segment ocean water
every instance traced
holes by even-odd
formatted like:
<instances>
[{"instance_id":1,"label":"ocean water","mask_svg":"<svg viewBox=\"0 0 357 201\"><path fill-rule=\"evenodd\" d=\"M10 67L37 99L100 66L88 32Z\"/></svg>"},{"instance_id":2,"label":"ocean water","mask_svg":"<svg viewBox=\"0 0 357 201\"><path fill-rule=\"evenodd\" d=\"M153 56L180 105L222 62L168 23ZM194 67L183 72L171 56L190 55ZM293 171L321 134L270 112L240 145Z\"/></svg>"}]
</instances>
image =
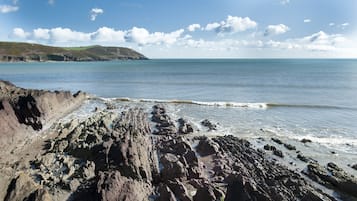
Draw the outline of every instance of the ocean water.
<instances>
[{"instance_id":1,"label":"ocean water","mask_svg":"<svg viewBox=\"0 0 357 201\"><path fill-rule=\"evenodd\" d=\"M214 134L230 134L250 139L277 137L290 143L305 151L305 155L325 160L336 160L346 166L357 161L357 60L328 59L240 59L176 60L165 60L127 61L80 63L0 63L0 79L8 80L21 87L57 90L85 91L106 101L112 101L119 105L134 104L149 108L156 102L164 102L175 119L182 116L189 119L198 127L201 120L207 118L219 124L219 132ZM310 139L314 142L305 146L298 141L304 138ZM89 106L98 104L99 99L89 101ZM256 146L262 146L266 142L257 141Z\"/></svg>"}]
</instances>

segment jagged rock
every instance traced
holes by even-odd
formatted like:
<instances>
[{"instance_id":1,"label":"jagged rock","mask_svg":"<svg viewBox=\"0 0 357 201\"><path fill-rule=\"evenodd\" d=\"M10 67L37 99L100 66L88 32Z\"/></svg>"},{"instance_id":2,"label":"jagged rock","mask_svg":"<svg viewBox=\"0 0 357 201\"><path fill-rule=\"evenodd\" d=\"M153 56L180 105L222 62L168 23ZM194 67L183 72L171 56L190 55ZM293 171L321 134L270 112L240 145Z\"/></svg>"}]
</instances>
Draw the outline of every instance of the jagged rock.
<instances>
[{"instance_id":1,"label":"jagged rock","mask_svg":"<svg viewBox=\"0 0 357 201\"><path fill-rule=\"evenodd\" d=\"M268 144L266 144L265 146L264 144L264 149L268 151L275 151L276 149L276 147Z\"/></svg>"},{"instance_id":2,"label":"jagged rock","mask_svg":"<svg viewBox=\"0 0 357 201\"><path fill-rule=\"evenodd\" d=\"M52 197L51 196L48 192L47 190L43 189L37 189L36 191L29 196L28 200L25 201L52 201Z\"/></svg>"},{"instance_id":3,"label":"jagged rock","mask_svg":"<svg viewBox=\"0 0 357 201\"><path fill-rule=\"evenodd\" d=\"M153 134L158 135L167 135L176 134L177 132L174 122L171 121L170 117L166 114L166 110L163 105L154 105L153 107L152 116L151 120L156 123L156 129L153 133Z\"/></svg>"},{"instance_id":4,"label":"jagged rock","mask_svg":"<svg viewBox=\"0 0 357 201\"><path fill-rule=\"evenodd\" d=\"M75 192L80 185L80 183L78 179L74 179L70 181L69 184L70 190L74 192L74 190Z\"/></svg>"},{"instance_id":5,"label":"jagged rock","mask_svg":"<svg viewBox=\"0 0 357 201\"><path fill-rule=\"evenodd\" d=\"M282 151L277 149L273 151L273 154L279 157L283 158L284 156Z\"/></svg>"},{"instance_id":6,"label":"jagged rock","mask_svg":"<svg viewBox=\"0 0 357 201\"><path fill-rule=\"evenodd\" d=\"M354 189L357 189L357 179L354 177L349 175L335 164L333 163L329 163L327 164L327 168L321 167L318 163L314 162L307 165L307 171L303 172L313 180L329 188L335 188L343 192L345 192L354 196L357 196L357 191Z\"/></svg>"},{"instance_id":7,"label":"jagged rock","mask_svg":"<svg viewBox=\"0 0 357 201\"><path fill-rule=\"evenodd\" d=\"M217 126L211 122L207 119L204 120L200 123L204 126L207 127L209 131L213 130L217 130Z\"/></svg>"},{"instance_id":8,"label":"jagged rock","mask_svg":"<svg viewBox=\"0 0 357 201\"><path fill-rule=\"evenodd\" d=\"M110 102L105 102L106 108L108 110L112 110L117 109L117 106L114 104Z\"/></svg>"},{"instance_id":9,"label":"jagged rock","mask_svg":"<svg viewBox=\"0 0 357 201\"><path fill-rule=\"evenodd\" d=\"M301 140L299 141L305 144L305 143L309 143L313 142L309 139L302 138L304 139Z\"/></svg>"},{"instance_id":10,"label":"jagged rock","mask_svg":"<svg viewBox=\"0 0 357 201\"><path fill-rule=\"evenodd\" d=\"M357 170L357 164L355 164L350 167L356 170Z\"/></svg>"},{"instance_id":11,"label":"jagged rock","mask_svg":"<svg viewBox=\"0 0 357 201\"><path fill-rule=\"evenodd\" d=\"M285 142L284 147L287 148L289 150L296 150L296 147L290 144L286 144Z\"/></svg>"},{"instance_id":12,"label":"jagged rock","mask_svg":"<svg viewBox=\"0 0 357 201\"><path fill-rule=\"evenodd\" d=\"M175 178L179 178L187 176L187 172L185 167L184 166L175 155L169 153L165 153L161 158L160 161L163 167L161 171L162 177L165 180L170 180Z\"/></svg>"},{"instance_id":13,"label":"jagged rock","mask_svg":"<svg viewBox=\"0 0 357 201\"><path fill-rule=\"evenodd\" d=\"M272 141L278 144L283 144L283 142L279 139L275 138L271 138Z\"/></svg>"},{"instance_id":14,"label":"jagged rock","mask_svg":"<svg viewBox=\"0 0 357 201\"><path fill-rule=\"evenodd\" d=\"M28 175L24 173L20 173L18 177L15 180L14 178L8 188L7 194L4 200L5 201L51 201L51 197L48 194L46 190L40 189L40 188Z\"/></svg>"},{"instance_id":15,"label":"jagged rock","mask_svg":"<svg viewBox=\"0 0 357 201\"><path fill-rule=\"evenodd\" d=\"M192 201L192 200L188 194L187 188L177 179L173 180L169 180L167 183L167 184L169 187L174 193L177 198L181 201Z\"/></svg>"},{"instance_id":16,"label":"jagged rock","mask_svg":"<svg viewBox=\"0 0 357 201\"><path fill-rule=\"evenodd\" d=\"M198 188L196 193L194 197L193 198L194 201L214 201L219 200L221 199L217 199L215 193L214 194L214 189L209 186L204 186L206 187L202 187Z\"/></svg>"},{"instance_id":17,"label":"jagged rock","mask_svg":"<svg viewBox=\"0 0 357 201\"><path fill-rule=\"evenodd\" d=\"M331 198L325 194L320 192L310 185L298 174L291 171L280 165L266 159L265 154L261 153L250 147L250 143L232 136L226 136L222 137L217 137L212 140L219 144L220 148L226 155L221 157L224 157L223 163L230 165L234 169L225 178L225 182L228 184L226 197L225 200L284 200L297 199L306 200L310 199L317 200L331 200Z\"/></svg>"},{"instance_id":18,"label":"jagged rock","mask_svg":"<svg viewBox=\"0 0 357 201\"><path fill-rule=\"evenodd\" d=\"M206 138L200 140L196 148L197 152L202 156L205 156L217 153L219 149L219 146L213 141L207 137L204 137Z\"/></svg>"},{"instance_id":19,"label":"jagged rock","mask_svg":"<svg viewBox=\"0 0 357 201\"><path fill-rule=\"evenodd\" d=\"M24 138L28 137L33 133L30 131L39 131L46 125L61 117L68 112L79 106L84 101L86 97L85 93L80 93L75 96L68 91L56 91L52 92L48 91L40 90L25 89L17 87L9 82L0 80L0 130L2 131L0 141L0 149L5 149L10 145L17 144L17 141L24 140Z\"/></svg>"},{"instance_id":20,"label":"jagged rock","mask_svg":"<svg viewBox=\"0 0 357 201\"><path fill-rule=\"evenodd\" d=\"M177 201L174 194L171 190L167 185L161 183L159 186L159 190L158 188L159 194L159 199L158 197L157 201Z\"/></svg>"},{"instance_id":21,"label":"jagged rock","mask_svg":"<svg viewBox=\"0 0 357 201\"><path fill-rule=\"evenodd\" d=\"M298 159L304 162L309 162L309 159L303 155L302 154L298 154L297 157Z\"/></svg>"},{"instance_id":22,"label":"jagged rock","mask_svg":"<svg viewBox=\"0 0 357 201\"><path fill-rule=\"evenodd\" d=\"M135 180L130 179L121 175L119 171L115 171L113 172L99 172L98 178L97 189L97 193L100 195L98 200L107 201L147 201L150 194L150 188L144 184Z\"/></svg>"},{"instance_id":23,"label":"jagged rock","mask_svg":"<svg viewBox=\"0 0 357 201\"><path fill-rule=\"evenodd\" d=\"M188 134L193 132L194 131L192 125L182 118L178 119L179 126L178 133L181 134Z\"/></svg>"}]
</instances>

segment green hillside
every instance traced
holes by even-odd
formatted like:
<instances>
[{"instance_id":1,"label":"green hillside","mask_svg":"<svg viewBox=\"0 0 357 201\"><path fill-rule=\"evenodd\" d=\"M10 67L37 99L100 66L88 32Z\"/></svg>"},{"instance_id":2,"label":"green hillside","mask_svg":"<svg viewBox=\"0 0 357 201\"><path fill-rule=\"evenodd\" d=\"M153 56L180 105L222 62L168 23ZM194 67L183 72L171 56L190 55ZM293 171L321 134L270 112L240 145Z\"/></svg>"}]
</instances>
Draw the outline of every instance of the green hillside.
<instances>
[{"instance_id":1,"label":"green hillside","mask_svg":"<svg viewBox=\"0 0 357 201\"><path fill-rule=\"evenodd\" d=\"M6 62L31 61L99 61L122 60L136 60L147 59L145 56L131 49L122 47L113 47L95 46L73 47L56 47L48 46L37 44L26 43L8 42L0 42L0 61Z\"/></svg>"}]
</instances>

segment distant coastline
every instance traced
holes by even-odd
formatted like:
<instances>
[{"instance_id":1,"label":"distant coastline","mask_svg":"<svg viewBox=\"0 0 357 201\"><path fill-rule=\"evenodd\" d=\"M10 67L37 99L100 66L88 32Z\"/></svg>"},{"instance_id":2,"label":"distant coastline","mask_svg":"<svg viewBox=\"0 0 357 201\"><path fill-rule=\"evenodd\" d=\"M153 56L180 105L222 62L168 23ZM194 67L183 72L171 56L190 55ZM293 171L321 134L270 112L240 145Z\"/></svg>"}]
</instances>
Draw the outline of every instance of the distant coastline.
<instances>
[{"instance_id":1,"label":"distant coastline","mask_svg":"<svg viewBox=\"0 0 357 201\"><path fill-rule=\"evenodd\" d=\"M67 47L60 47L48 46L37 44L28 43L8 42L0 42L0 62L65 62L100 61L125 60L147 60L148 58L142 54L133 50L129 48L121 47L108 47L95 45L95 46Z\"/></svg>"}]
</instances>

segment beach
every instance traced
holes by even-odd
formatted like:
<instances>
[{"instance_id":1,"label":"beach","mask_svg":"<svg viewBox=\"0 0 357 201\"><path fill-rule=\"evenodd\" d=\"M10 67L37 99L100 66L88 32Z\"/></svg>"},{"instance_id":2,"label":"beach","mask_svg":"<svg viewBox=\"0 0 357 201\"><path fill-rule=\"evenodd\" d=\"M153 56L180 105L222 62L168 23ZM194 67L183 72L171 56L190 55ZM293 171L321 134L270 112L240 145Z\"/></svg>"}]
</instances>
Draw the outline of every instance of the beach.
<instances>
[{"instance_id":1,"label":"beach","mask_svg":"<svg viewBox=\"0 0 357 201\"><path fill-rule=\"evenodd\" d=\"M356 130L353 121L356 117L353 93L354 89L354 60L198 60L149 60L135 61L87 63L1 63L1 77L12 82L1 81L1 90L1 178L0 200L26 200L30 195L39 200L232 200L242 199L253 200L355 200L356 174ZM323 70L325 74L317 76ZM303 68L307 64L311 68Z\"/></svg>"}]
</instances>

